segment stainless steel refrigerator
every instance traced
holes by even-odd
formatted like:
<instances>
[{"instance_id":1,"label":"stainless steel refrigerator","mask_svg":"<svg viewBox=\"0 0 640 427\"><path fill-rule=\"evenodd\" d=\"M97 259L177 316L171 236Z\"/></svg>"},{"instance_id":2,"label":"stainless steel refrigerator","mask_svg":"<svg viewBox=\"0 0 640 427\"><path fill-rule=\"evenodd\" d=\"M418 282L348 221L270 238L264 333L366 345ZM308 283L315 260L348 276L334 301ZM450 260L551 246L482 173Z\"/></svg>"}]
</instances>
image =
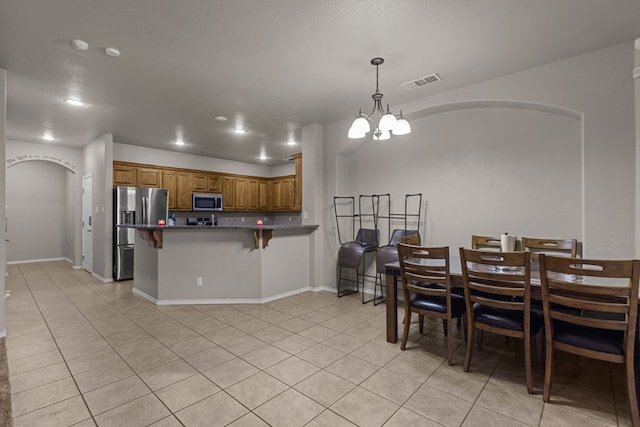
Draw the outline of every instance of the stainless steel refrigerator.
<instances>
[{"instance_id":1,"label":"stainless steel refrigerator","mask_svg":"<svg viewBox=\"0 0 640 427\"><path fill-rule=\"evenodd\" d=\"M168 213L168 189L117 186L114 190L114 205L113 258L114 263L113 270L114 280L125 280L133 278L134 244L136 230L131 228L122 228L117 226L123 224L148 225L157 225L159 220L163 220L166 225Z\"/></svg>"}]
</instances>

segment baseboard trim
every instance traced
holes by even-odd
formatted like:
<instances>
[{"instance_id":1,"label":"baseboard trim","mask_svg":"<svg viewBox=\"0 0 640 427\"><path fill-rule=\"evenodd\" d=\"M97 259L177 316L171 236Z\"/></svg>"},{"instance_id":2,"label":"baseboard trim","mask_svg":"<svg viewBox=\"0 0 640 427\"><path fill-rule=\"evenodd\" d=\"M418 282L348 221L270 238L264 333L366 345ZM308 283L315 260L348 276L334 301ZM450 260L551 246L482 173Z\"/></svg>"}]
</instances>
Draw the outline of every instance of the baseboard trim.
<instances>
[{"instance_id":1,"label":"baseboard trim","mask_svg":"<svg viewBox=\"0 0 640 427\"><path fill-rule=\"evenodd\" d=\"M322 291L325 291L333 293L337 293L337 288L330 287L326 286L320 286L322 287L318 287L311 289L316 292Z\"/></svg>"},{"instance_id":2,"label":"baseboard trim","mask_svg":"<svg viewBox=\"0 0 640 427\"><path fill-rule=\"evenodd\" d=\"M264 298L248 299L180 299L170 300L156 299L141 291L135 288L132 289L134 293L152 302L157 305L205 305L244 304L261 304L277 300L309 291L317 292L323 289L316 288L305 287Z\"/></svg>"},{"instance_id":3,"label":"baseboard trim","mask_svg":"<svg viewBox=\"0 0 640 427\"><path fill-rule=\"evenodd\" d=\"M99 280L104 283L108 283L113 282L113 279L106 279L102 277L95 273L91 272L92 277L93 277Z\"/></svg>"},{"instance_id":4,"label":"baseboard trim","mask_svg":"<svg viewBox=\"0 0 640 427\"><path fill-rule=\"evenodd\" d=\"M161 305L162 304L158 304L158 300L155 298L151 296L146 293L135 288L133 288L132 291L135 294L157 305Z\"/></svg>"},{"instance_id":5,"label":"baseboard trim","mask_svg":"<svg viewBox=\"0 0 640 427\"><path fill-rule=\"evenodd\" d=\"M29 260L9 261L8 260L7 265L19 264L34 263L42 262L61 261L68 261L68 259L64 257L60 257L58 258L53 258L39 259Z\"/></svg>"}]
</instances>

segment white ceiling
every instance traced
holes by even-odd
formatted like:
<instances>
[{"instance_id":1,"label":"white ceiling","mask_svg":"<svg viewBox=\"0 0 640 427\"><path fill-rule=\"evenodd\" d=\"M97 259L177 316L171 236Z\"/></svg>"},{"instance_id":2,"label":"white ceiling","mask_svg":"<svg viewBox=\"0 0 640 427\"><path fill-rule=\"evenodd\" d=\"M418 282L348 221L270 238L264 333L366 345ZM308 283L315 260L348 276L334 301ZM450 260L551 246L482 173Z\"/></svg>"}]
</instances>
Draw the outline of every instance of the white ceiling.
<instances>
[{"instance_id":1,"label":"white ceiling","mask_svg":"<svg viewBox=\"0 0 640 427\"><path fill-rule=\"evenodd\" d=\"M369 61L379 55L386 60L380 68L380 90L391 107L427 96L634 39L640 34L640 0L631 0L137 0L0 0L0 68L8 70L7 139L42 143L41 135L49 129L58 140L49 144L81 148L102 133L112 133L116 142L269 165L278 164L300 149L301 128L305 123L326 123L355 116L360 106L367 114L373 106L370 96L375 90L375 69ZM411 91L400 88L401 83L436 72L444 81ZM88 102L85 107L70 107L62 99L77 96ZM87 51L76 51L69 42L78 37L91 45ZM121 56L113 59L103 53L105 46L120 49ZM238 136L230 130L240 124L250 132ZM187 144L181 147L172 144L180 134ZM214 121L216 114L230 117L228 122ZM270 159L258 160L262 152ZM292 138L298 145L285 145Z\"/></svg>"}]
</instances>

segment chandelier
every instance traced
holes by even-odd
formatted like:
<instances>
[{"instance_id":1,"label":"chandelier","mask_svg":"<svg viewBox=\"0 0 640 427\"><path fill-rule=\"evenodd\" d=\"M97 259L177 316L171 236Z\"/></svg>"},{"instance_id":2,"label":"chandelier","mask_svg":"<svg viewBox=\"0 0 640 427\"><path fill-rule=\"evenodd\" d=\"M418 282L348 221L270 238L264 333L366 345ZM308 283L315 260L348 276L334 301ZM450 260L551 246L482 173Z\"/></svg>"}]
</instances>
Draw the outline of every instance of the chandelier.
<instances>
[{"instance_id":1,"label":"chandelier","mask_svg":"<svg viewBox=\"0 0 640 427\"><path fill-rule=\"evenodd\" d=\"M378 57L371 60L371 64L376 67L376 91L372 96L374 103L372 111L369 115L363 114L360 108L358 115L352 124L348 132L348 138L353 139L357 139L365 137L368 132L370 132L372 127L374 128L373 139L382 141L390 139L391 135L405 135L411 132L411 128L409 122L402 116L402 110L397 118L390 110L388 103L386 111L382 108L382 102L383 94L379 92L378 83L378 66L384 63L384 59ZM375 112L380 113L381 117L377 125L375 123L372 118Z\"/></svg>"}]
</instances>

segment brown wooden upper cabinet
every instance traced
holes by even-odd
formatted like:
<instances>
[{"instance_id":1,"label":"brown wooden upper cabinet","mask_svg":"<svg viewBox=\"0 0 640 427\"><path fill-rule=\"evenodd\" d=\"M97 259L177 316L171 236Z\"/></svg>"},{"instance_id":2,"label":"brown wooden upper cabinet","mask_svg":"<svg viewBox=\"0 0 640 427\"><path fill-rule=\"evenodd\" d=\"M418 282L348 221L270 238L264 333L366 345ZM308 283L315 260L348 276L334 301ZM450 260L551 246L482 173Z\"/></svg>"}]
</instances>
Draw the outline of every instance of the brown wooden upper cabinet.
<instances>
[{"instance_id":1,"label":"brown wooden upper cabinet","mask_svg":"<svg viewBox=\"0 0 640 427\"><path fill-rule=\"evenodd\" d=\"M233 211L265 211L269 210L290 211L301 210L301 190L302 186L301 177L301 154L293 156L296 163L295 175L271 178L266 178L249 176L229 175L213 172L150 165L117 161L113 161L113 186L138 186L162 188L169 188L169 210L188 211L192 210L191 201L193 192L214 193L221 193L223 197L223 209Z\"/></svg>"},{"instance_id":2,"label":"brown wooden upper cabinet","mask_svg":"<svg viewBox=\"0 0 640 427\"><path fill-rule=\"evenodd\" d=\"M302 153L297 153L292 156L295 162L295 168L294 191L294 198L293 209L296 211L302 211Z\"/></svg>"},{"instance_id":3,"label":"brown wooden upper cabinet","mask_svg":"<svg viewBox=\"0 0 640 427\"><path fill-rule=\"evenodd\" d=\"M222 179L222 184L223 206L223 210L235 210L235 185L236 181L235 177L231 176L224 176Z\"/></svg>"},{"instance_id":4,"label":"brown wooden upper cabinet","mask_svg":"<svg viewBox=\"0 0 640 427\"><path fill-rule=\"evenodd\" d=\"M171 170L163 170L163 187L169 190L168 210L182 210L191 211L190 174L186 172Z\"/></svg>"},{"instance_id":5,"label":"brown wooden upper cabinet","mask_svg":"<svg viewBox=\"0 0 640 427\"><path fill-rule=\"evenodd\" d=\"M285 210L292 211L294 207L294 195L293 193L295 177L293 176L284 177L272 178L270 184L270 210Z\"/></svg>"},{"instance_id":6,"label":"brown wooden upper cabinet","mask_svg":"<svg viewBox=\"0 0 640 427\"><path fill-rule=\"evenodd\" d=\"M192 192L206 192L206 173L196 173L190 172L190 188Z\"/></svg>"},{"instance_id":7,"label":"brown wooden upper cabinet","mask_svg":"<svg viewBox=\"0 0 640 427\"><path fill-rule=\"evenodd\" d=\"M113 186L136 186L136 168L132 166L126 165L118 164L114 162L113 169Z\"/></svg>"},{"instance_id":8,"label":"brown wooden upper cabinet","mask_svg":"<svg viewBox=\"0 0 640 427\"><path fill-rule=\"evenodd\" d=\"M136 181L136 185L140 187L146 187L163 188L162 177L162 170L154 168L137 168Z\"/></svg>"},{"instance_id":9,"label":"brown wooden upper cabinet","mask_svg":"<svg viewBox=\"0 0 640 427\"><path fill-rule=\"evenodd\" d=\"M247 210L261 211L265 211L269 210L269 181L265 178L247 178L246 194L247 206Z\"/></svg>"},{"instance_id":10,"label":"brown wooden upper cabinet","mask_svg":"<svg viewBox=\"0 0 640 427\"><path fill-rule=\"evenodd\" d=\"M243 177L235 177L235 189L234 210L248 210L247 203L247 178Z\"/></svg>"},{"instance_id":11,"label":"brown wooden upper cabinet","mask_svg":"<svg viewBox=\"0 0 640 427\"><path fill-rule=\"evenodd\" d=\"M222 189L222 175L215 173L195 173L190 173L191 191L195 192L216 193L220 193Z\"/></svg>"}]
</instances>

